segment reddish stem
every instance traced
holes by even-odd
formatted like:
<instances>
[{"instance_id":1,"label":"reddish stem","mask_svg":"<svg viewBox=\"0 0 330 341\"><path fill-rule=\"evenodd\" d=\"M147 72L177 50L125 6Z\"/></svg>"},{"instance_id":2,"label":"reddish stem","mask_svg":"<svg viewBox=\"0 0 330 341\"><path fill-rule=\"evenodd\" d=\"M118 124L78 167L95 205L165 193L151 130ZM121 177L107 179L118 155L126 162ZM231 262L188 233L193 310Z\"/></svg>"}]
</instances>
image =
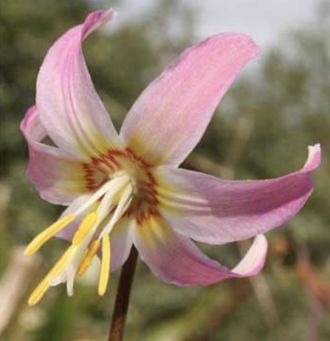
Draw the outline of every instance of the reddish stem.
<instances>
[{"instance_id":1,"label":"reddish stem","mask_svg":"<svg viewBox=\"0 0 330 341\"><path fill-rule=\"evenodd\" d=\"M138 254L136 249L133 245L129 256L122 269L120 277L119 285L117 293L112 322L110 331L108 341L123 341L126 318L128 310L130 294L133 281L134 277Z\"/></svg>"}]
</instances>

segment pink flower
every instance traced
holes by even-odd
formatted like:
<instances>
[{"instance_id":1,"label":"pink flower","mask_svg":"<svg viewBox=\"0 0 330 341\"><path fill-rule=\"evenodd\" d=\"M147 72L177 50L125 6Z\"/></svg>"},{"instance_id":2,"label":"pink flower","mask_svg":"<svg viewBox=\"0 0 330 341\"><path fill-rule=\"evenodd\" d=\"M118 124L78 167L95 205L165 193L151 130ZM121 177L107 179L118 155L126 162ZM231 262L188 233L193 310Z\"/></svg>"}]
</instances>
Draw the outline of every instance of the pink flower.
<instances>
[{"instance_id":1,"label":"pink flower","mask_svg":"<svg viewBox=\"0 0 330 341\"><path fill-rule=\"evenodd\" d=\"M259 181L226 181L201 173L177 168L197 144L206 128L218 103L242 67L260 51L249 36L238 34L220 34L209 38L183 52L164 72L145 89L130 110L118 135L105 108L96 93L87 69L81 47L82 41L93 31L114 16L114 10L92 12L83 24L72 28L59 38L49 50L41 67L37 81L36 105L28 110L20 126L29 146L29 160L27 175L44 199L52 203L68 206L58 221L39 234L27 247L26 254L30 256L54 235L71 241L71 245L31 295L28 303L36 304L50 287L65 282L69 296L73 293L74 277L84 273L97 253L101 255L101 267L98 292L102 296L106 289L110 271L114 271L124 263L134 243L141 258L159 278L167 282L182 286L211 284L229 278L256 275L263 268L268 244L263 233L284 223L300 210L312 192L311 172L320 165L320 145L310 146L308 159L300 170L275 179ZM251 247L239 264L232 271L204 255L190 239L211 244L224 244L244 239L255 237ZM47 135L57 147L40 143Z\"/></svg>"}]
</instances>

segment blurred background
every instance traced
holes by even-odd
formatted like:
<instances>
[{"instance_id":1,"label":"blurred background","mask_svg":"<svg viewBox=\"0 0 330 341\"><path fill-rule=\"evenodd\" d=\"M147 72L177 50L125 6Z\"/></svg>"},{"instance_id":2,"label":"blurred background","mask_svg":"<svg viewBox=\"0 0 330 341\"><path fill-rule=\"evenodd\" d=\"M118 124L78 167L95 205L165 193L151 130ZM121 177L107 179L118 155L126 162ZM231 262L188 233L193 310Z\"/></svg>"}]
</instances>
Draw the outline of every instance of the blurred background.
<instances>
[{"instance_id":1,"label":"blurred background","mask_svg":"<svg viewBox=\"0 0 330 341\"><path fill-rule=\"evenodd\" d=\"M134 283L125 340L167 341L240 340L330 340L330 206L329 202L330 96L330 1L259 1L255 0L217 1L134 1L0 0L0 110L1 114L0 149L1 153L0 186L0 340L31 341L105 340L108 331L119 274L114 272L106 298L99 298L96 293L97 263L77 284L74 297L67 299L64 287L52 288L38 306L30 308L25 304L29 293L65 248L64 241L52 241L34 258L23 257L22 248L32 237L56 218L63 209L42 201L24 174L27 161L27 148L18 127L27 107L34 103L36 76L43 57L53 41L70 27L81 22L90 10L112 6L119 11L118 19L88 39L84 47L91 74L98 90L118 127L138 94L180 51L208 35L224 31L239 31L251 34L263 48L263 53L245 69L220 105L204 138L183 166L227 178L258 179L278 176L300 167L306 159L308 144L321 143L323 150L323 166L314 174L315 192L302 211L283 228L266 234L271 244L266 266L262 274L250 280L231 280L205 288L180 288L162 283L140 261ZM234 265L247 245L242 243L216 247L200 246L211 256L230 266Z\"/></svg>"}]
</instances>

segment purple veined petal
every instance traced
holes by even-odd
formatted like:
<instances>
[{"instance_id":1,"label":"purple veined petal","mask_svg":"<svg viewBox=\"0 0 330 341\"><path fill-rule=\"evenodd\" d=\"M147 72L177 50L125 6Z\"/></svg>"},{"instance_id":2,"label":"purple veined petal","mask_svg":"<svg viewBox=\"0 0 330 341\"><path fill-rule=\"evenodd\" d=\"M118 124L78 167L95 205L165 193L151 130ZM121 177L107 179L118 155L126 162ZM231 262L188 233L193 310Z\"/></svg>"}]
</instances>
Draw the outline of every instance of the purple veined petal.
<instances>
[{"instance_id":1,"label":"purple veined petal","mask_svg":"<svg viewBox=\"0 0 330 341\"><path fill-rule=\"evenodd\" d=\"M166 167L160 167L155 170L156 179L160 185L158 191L160 204L159 208L160 212L173 229L195 240L213 244L222 244L252 237L279 226L294 216L303 206L313 191L311 172L319 166L321 158L320 145L310 146L307 161L302 169L281 177L267 180L239 181L228 181L197 172Z\"/></svg>"},{"instance_id":2,"label":"purple veined petal","mask_svg":"<svg viewBox=\"0 0 330 341\"><path fill-rule=\"evenodd\" d=\"M182 162L200 140L209 122L218 103L243 66L260 51L250 37L241 34L220 34L209 38L183 52L178 58L165 69L163 73L150 84L142 93L130 110L121 128L120 135L126 143L129 148L153 165L158 165L162 164L176 166Z\"/></svg>"},{"instance_id":3,"label":"purple veined petal","mask_svg":"<svg viewBox=\"0 0 330 341\"><path fill-rule=\"evenodd\" d=\"M111 250L111 272L115 271L124 264L128 257L132 246L133 241L132 232L133 228L135 228L135 221L124 217L117 223L111 232L110 236Z\"/></svg>"},{"instance_id":4,"label":"purple veined petal","mask_svg":"<svg viewBox=\"0 0 330 341\"><path fill-rule=\"evenodd\" d=\"M107 149L116 147L120 144L118 135L102 102L96 93L85 62L82 50L82 41L93 31L114 16L114 10L95 11L88 16L83 24L71 28L56 41L49 50L40 69L37 80L36 102L42 123L53 142L62 149L78 157L85 156L85 158L92 154L105 152Z\"/></svg>"},{"instance_id":5,"label":"purple veined petal","mask_svg":"<svg viewBox=\"0 0 330 341\"><path fill-rule=\"evenodd\" d=\"M80 162L57 148L39 142L46 136L46 132L40 121L39 115L35 106L33 106L26 112L25 116L20 125L21 130L25 137L28 144L29 152L29 161L27 169L27 176L34 185L42 198L52 203L66 205L70 203L76 198L86 192L82 170Z\"/></svg>"},{"instance_id":6,"label":"purple veined petal","mask_svg":"<svg viewBox=\"0 0 330 341\"><path fill-rule=\"evenodd\" d=\"M155 275L164 281L181 286L202 285L207 285L233 277L246 277L256 275L263 267L265 261L267 250L267 241L263 235L257 236L245 256L241 261L232 271L203 254L192 241L185 237L176 233L168 227L159 219L150 219L136 229L135 228L134 242L139 252L141 259L145 262Z\"/></svg>"}]
</instances>

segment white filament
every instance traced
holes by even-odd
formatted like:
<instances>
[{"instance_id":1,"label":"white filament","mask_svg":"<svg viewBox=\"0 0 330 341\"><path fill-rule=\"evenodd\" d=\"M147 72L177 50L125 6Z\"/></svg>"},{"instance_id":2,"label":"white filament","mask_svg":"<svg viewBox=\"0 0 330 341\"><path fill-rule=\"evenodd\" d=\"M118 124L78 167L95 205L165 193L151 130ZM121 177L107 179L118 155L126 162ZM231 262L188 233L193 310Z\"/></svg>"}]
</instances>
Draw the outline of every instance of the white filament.
<instances>
[{"instance_id":1,"label":"white filament","mask_svg":"<svg viewBox=\"0 0 330 341\"><path fill-rule=\"evenodd\" d=\"M121 173L116 176L109 181L107 182L99 189L75 212L74 213L75 215L79 215L87 209L92 205L106 193L109 192L116 192L126 184L129 180L129 176L125 173Z\"/></svg>"},{"instance_id":2,"label":"white filament","mask_svg":"<svg viewBox=\"0 0 330 341\"><path fill-rule=\"evenodd\" d=\"M106 226L104 228L99 237L100 240L105 234L110 233L115 224L118 222L125 212L129 206L132 200L133 188L132 184L128 184L124 190L119 202L110 220Z\"/></svg>"}]
</instances>

